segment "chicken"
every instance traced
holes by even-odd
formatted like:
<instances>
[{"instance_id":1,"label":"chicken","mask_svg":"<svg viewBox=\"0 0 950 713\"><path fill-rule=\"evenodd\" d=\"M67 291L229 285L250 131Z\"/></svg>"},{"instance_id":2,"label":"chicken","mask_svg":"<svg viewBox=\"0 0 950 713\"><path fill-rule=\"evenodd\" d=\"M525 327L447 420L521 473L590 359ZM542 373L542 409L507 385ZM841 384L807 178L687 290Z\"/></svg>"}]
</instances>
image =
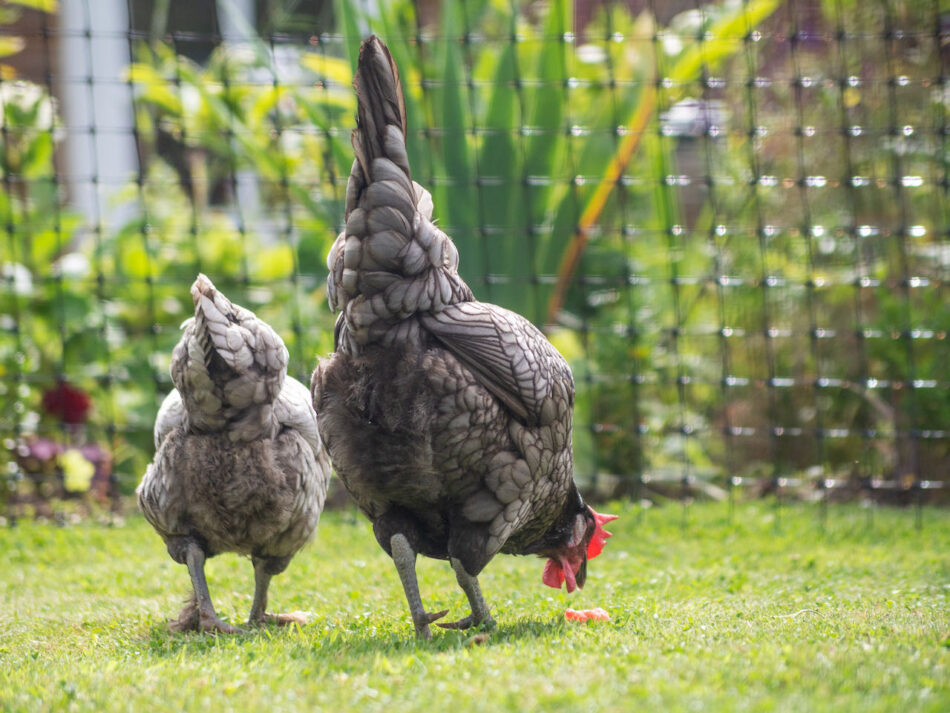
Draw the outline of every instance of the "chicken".
<instances>
[{"instance_id":1,"label":"chicken","mask_svg":"<svg viewBox=\"0 0 950 713\"><path fill-rule=\"evenodd\" d=\"M255 592L248 625L258 625L269 619L282 623L299 620L295 615L265 615L270 578L285 569L294 555L313 536L325 500L330 473L329 459L321 444L316 418L306 386L286 375L288 352L279 336L251 312L232 303L202 274L190 288L196 309L172 355L171 374L176 388L165 398L155 421L156 455L137 490L139 506L149 522L161 536L172 559L188 567L194 595L170 627L176 631L191 629L230 634L241 630L220 620L215 612L204 575L204 559L227 551L250 556L255 572Z\"/></svg>"},{"instance_id":2,"label":"chicken","mask_svg":"<svg viewBox=\"0 0 950 713\"><path fill-rule=\"evenodd\" d=\"M351 138L356 157L347 186L345 228L329 251L327 292L331 307L337 312L334 355L318 364L311 381L314 404L320 415L320 432L338 476L372 523L377 542L392 557L403 586L417 636L430 638L430 625L448 612L428 613L423 606L415 572L416 555L449 560L472 613L443 627L457 629L494 624L476 577L496 553L533 554L548 558L542 578L545 584L571 591L585 584L587 559L599 553L608 534L602 525L614 517L597 514L584 503L573 481L571 435L574 386L569 365L538 329L519 315L495 305L479 302L457 272L458 254L452 240L432 222L432 195L411 179L405 144L406 117L398 71L385 45L374 36L362 43L355 83L358 100L358 125Z\"/></svg>"}]
</instances>

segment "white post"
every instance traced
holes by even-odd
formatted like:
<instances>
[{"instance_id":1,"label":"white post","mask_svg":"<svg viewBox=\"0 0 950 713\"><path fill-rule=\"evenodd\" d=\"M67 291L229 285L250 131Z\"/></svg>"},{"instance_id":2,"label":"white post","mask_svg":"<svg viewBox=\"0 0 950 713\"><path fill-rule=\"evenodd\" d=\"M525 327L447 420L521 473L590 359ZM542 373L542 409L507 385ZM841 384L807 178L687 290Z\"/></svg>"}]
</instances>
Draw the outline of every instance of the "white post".
<instances>
[{"instance_id":1,"label":"white post","mask_svg":"<svg viewBox=\"0 0 950 713\"><path fill-rule=\"evenodd\" d=\"M254 0L217 0L217 14L223 45L236 45L249 44L253 39L256 31L254 27ZM246 168L236 168L234 175L234 209L238 222L247 230L254 230L260 219L260 194L257 174Z\"/></svg>"},{"instance_id":2,"label":"white post","mask_svg":"<svg viewBox=\"0 0 950 713\"><path fill-rule=\"evenodd\" d=\"M225 43L235 43L250 42L254 30L254 0L217 0L217 12L222 38Z\"/></svg>"},{"instance_id":3,"label":"white post","mask_svg":"<svg viewBox=\"0 0 950 713\"><path fill-rule=\"evenodd\" d=\"M138 173L138 161L133 131L134 123L131 88L121 77L130 61L128 36L129 28L126 0L61 0L59 18L60 29L58 67L61 113L67 132L65 143L65 176L70 202L87 218L87 226L109 232L131 216L134 205L114 206L114 193Z\"/></svg>"}]
</instances>

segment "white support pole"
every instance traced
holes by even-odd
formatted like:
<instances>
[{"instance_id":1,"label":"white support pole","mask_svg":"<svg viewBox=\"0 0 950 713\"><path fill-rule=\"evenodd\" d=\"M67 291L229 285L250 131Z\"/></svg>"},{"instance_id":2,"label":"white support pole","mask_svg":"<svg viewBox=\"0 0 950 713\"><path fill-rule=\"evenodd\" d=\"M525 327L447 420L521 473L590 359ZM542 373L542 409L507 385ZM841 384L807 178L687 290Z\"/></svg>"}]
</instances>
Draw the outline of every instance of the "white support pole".
<instances>
[{"instance_id":1,"label":"white support pole","mask_svg":"<svg viewBox=\"0 0 950 713\"><path fill-rule=\"evenodd\" d=\"M71 204L85 216L88 228L110 231L131 216L134 206L114 204L116 191L137 174L138 160L133 132L134 122L131 89L121 76L130 63L128 38L129 26L126 0L61 0L59 19L60 27L58 69L58 81L62 117L67 130L65 141L65 177Z\"/></svg>"},{"instance_id":2,"label":"white support pole","mask_svg":"<svg viewBox=\"0 0 950 713\"><path fill-rule=\"evenodd\" d=\"M222 40L226 43L235 43L250 42L254 30L254 0L217 0L217 12Z\"/></svg>"},{"instance_id":3,"label":"white support pole","mask_svg":"<svg viewBox=\"0 0 950 713\"><path fill-rule=\"evenodd\" d=\"M254 38L254 0L216 0L218 20L223 44L236 46L249 44ZM253 171L246 168L237 168L234 173L234 209L237 221L247 230L254 230L261 218L260 195L258 177Z\"/></svg>"}]
</instances>

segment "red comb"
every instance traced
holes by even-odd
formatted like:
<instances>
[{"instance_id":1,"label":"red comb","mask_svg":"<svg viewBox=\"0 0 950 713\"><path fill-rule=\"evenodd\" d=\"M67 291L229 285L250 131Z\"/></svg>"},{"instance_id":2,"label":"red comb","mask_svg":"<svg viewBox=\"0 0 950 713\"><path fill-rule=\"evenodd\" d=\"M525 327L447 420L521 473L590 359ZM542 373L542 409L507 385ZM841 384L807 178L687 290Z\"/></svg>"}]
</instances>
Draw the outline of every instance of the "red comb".
<instances>
[{"instance_id":1,"label":"red comb","mask_svg":"<svg viewBox=\"0 0 950 713\"><path fill-rule=\"evenodd\" d=\"M604 547L605 541L613 535L604 529L602 525L619 518L615 515L598 513L588 506L595 519L596 527L595 532L588 545L587 557L589 561L600 554Z\"/></svg>"}]
</instances>

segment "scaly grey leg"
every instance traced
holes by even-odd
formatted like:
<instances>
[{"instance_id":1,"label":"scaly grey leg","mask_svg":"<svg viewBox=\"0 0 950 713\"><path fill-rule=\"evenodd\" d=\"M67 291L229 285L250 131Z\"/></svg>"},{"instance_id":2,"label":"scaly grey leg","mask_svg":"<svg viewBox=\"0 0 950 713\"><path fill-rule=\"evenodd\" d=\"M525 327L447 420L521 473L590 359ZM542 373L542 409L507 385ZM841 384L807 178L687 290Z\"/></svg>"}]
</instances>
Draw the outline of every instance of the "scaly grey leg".
<instances>
[{"instance_id":1,"label":"scaly grey leg","mask_svg":"<svg viewBox=\"0 0 950 713\"><path fill-rule=\"evenodd\" d=\"M495 624L482 594L476 577L469 575L459 560L451 557L450 562L456 574L458 583L467 596L471 609L471 614L458 621L445 623L437 623L440 627L448 629L464 629L481 625L487 628L494 628Z\"/></svg>"},{"instance_id":2,"label":"scaly grey leg","mask_svg":"<svg viewBox=\"0 0 950 713\"><path fill-rule=\"evenodd\" d=\"M421 638L427 639L431 638L429 624L446 615L449 610L433 613L426 612L423 606L418 586L415 568L416 555L405 536L398 533L391 537L390 543L393 560L402 583L417 635Z\"/></svg>"},{"instance_id":3,"label":"scaly grey leg","mask_svg":"<svg viewBox=\"0 0 950 713\"><path fill-rule=\"evenodd\" d=\"M266 616L267 596L269 585L272 575L266 572L264 559L252 557L255 575L255 591L252 605L248 620L248 626L254 626L263 624Z\"/></svg>"},{"instance_id":4,"label":"scaly grey leg","mask_svg":"<svg viewBox=\"0 0 950 713\"><path fill-rule=\"evenodd\" d=\"M255 573L255 593L248 621L248 626L259 626L267 622L272 622L282 625L294 623L307 624L306 616L302 613L298 612L283 614L270 614L266 613L269 585L273 575L268 570L269 558L252 556Z\"/></svg>"},{"instance_id":5,"label":"scaly grey leg","mask_svg":"<svg viewBox=\"0 0 950 713\"><path fill-rule=\"evenodd\" d=\"M225 633L229 634L243 632L240 628L229 625L219 619L213 607L204 572L205 553L195 542L191 542L187 545L186 556L186 562L192 582L197 610L197 630L214 633Z\"/></svg>"}]
</instances>

